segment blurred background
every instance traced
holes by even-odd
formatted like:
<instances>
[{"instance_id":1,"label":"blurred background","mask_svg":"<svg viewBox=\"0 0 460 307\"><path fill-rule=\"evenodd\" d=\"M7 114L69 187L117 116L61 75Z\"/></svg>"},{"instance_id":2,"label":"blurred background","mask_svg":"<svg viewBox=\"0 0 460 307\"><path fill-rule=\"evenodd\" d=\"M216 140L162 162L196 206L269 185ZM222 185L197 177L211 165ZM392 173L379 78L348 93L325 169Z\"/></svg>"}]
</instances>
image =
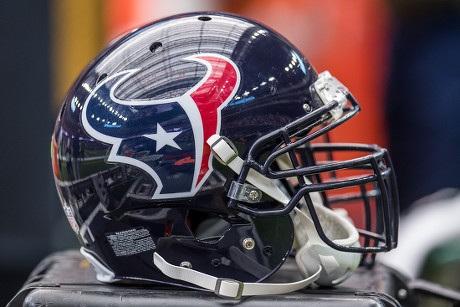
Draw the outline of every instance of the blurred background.
<instances>
[{"instance_id":1,"label":"blurred background","mask_svg":"<svg viewBox=\"0 0 460 307\"><path fill-rule=\"evenodd\" d=\"M397 172L403 216L410 216L415 207L446 208L437 220L428 211L423 217L432 216L426 226L419 216L415 222L424 232L434 234L432 241L415 239L415 243L426 245L419 256L419 264L406 273L412 277L420 276L460 288L460 224L444 218L457 218L452 213L460 204L457 190L460 186L460 123L457 119L460 109L460 0L353 0L349 1L335 0L231 0L223 1L201 0L48 0L33 1L0 1L0 92L2 96L3 114L0 124L1 138L0 159L3 163L0 178L2 195L0 221L0 277L0 304L6 304L19 289L35 265L51 252L78 247L78 243L68 225L57 198L52 177L49 154L50 139L56 114L67 91L80 72L105 45L124 32L150 21L173 14L190 11L213 10L232 12L261 21L284 35L300 49L318 71L329 70L351 90L362 106L363 113L332 133L332 141L374 143L389 148ZM406 248L397 256L388 255L388 263L398 263L404 268L406 257L410 262L413 245L404 242ZM438 230L448 225L453 226L443 232ZM414 235L408 235L407 242L414 241Z\"/></svg>"}]
</instances>

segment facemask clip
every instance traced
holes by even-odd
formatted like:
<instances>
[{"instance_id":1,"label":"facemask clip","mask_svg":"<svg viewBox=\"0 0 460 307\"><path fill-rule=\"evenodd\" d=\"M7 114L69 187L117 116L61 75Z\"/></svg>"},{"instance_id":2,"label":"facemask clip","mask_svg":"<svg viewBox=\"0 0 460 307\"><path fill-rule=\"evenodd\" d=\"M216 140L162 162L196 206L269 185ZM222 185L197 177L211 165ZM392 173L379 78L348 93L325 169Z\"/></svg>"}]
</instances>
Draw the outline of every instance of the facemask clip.
<instances>
[{"instance_id":1,"label":"facemask clip","mask_svg":"<svg viewBox=\"0 0 460 307\"><path fill-rule=\"evenodd\" d=\"M314 89L320 100L322 101L324 105L328 105L334 101L338 102L338 106L329 112L335 121L342 117L343 113L343 109L348 102L347 95L349 92L347 88L339 81L331 75L329 71L324 71L318 75L318 79L314 84Z\"/></svg>"},{"instance_id":2,"label":"facemask clip","mask_svg":"<svg viewBox=\"0 0 460 307\"><path fill-rule=\"evenodd\" d=\"M261 201L263 194L261 190L250 184L245 183L241 184L235 181L232 181L231 185L227 194L229 198L248 203L257 203Z\"/></svg>"}]
</instances>

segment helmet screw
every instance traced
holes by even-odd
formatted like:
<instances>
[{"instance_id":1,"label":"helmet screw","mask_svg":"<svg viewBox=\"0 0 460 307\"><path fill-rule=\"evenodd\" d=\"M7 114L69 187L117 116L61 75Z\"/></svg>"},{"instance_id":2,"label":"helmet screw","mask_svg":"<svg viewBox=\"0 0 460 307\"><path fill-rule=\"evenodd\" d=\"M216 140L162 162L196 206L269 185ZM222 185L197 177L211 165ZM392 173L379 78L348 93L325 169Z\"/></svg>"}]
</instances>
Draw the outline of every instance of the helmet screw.
<instances>
[{"instance_id":1,"label":"helmet screw","mask_svg":"<svg viewBox=\"0 0 460 307\"><path fill-rule=\"evenodd\" d=\"M397 293L398 298L402 299L406 299L408 295L408 291L406 289L402 288L398 290Z\"/></svg>"},{"instance_id":2,"label":"helmet screw","mask_svg":"<svg viewBox=\"0 0 460 307\"><path fill-rule=\"evenodd\" d=\"M212 259L211 261L211 265L215 267L217 267L221 265L221 261L218 259Z\"/></svg>"},{"instance_id":3,"label":"helmet screw","mask_svg":"<svg viewBox=\"0 0 460 307\"><path fill-rule=\"evenodd\" d=\"M191 263L187 261L184 261L180 263L180 267L189 268L187 269L192 269L192 265Z\"/></svg>"},{"instance_id":4,"label":"helmet screw","mask_svg":"<svg viewBox=\"0 0 460 307\"><path fill-rule=\"evenodd\" d=\"M303 103L303 108L305 112L310 112L311 110L311 106L309 104L305 103L304 105Z\"/></svg>"},{"instance_id":5,"label":"helmet screw","mask_svg":"<svg viewBox=\"0 0 460 307\"><path fill-rule=\"evenodd\" d=\"M269 245L265 246L264 245L263 252L266 256L271 256L273 252L273 248Z\"/></svg>"},{"instance_id":6,"label":"helmet screw","mask_svg":"<svg viewBox=\"0 0 460 307\"><path fill-rule=\"evenodd\" d=\"M242 243L243 247L247 250L251 250L253 249L255 245L255 241L251 238L245 238Z\"/></svg>"},{"instance_id":7,"label":"helmet screw","mask_svg":"<svg viewBox=\"0 0 460 307\"><path fill-rule=\"evenodd\" d=\"M249 195L250 200L255 201L259 199L259 192L255 190L252 190L250 191L248 197Z\"/></svg>"}]
</instances>

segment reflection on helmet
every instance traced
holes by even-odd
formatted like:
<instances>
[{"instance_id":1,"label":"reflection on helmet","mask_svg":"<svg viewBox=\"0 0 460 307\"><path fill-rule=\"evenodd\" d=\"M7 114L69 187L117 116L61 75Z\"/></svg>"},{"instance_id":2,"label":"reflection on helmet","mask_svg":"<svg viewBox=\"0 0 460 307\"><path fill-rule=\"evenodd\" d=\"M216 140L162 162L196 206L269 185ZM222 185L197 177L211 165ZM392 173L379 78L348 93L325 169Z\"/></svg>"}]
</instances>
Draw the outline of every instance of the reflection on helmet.
<instances>
[{"instance_id":1,"label":"reflection on helmet","mask_svg":"<svg viewBox=\"0 0 460 307\"><path fill-rule=\"evenodd\" d=\"M238 298L245 295L285 293L296 290L314 282L321 285L336 285L350 275L359 264L372 265L375 253L390 250L396 246L398 215L398 203L394 172L387 151L376 146L358 144L335 144L327 141L327 133L359 112L359 105L345 86L327 72L318 74L297 49L277 33L258 23L241 17L219 13L193 13L164 19L142 27L113 43L88 66L68 93L56 124L52 140L52 160L57 189L66 215L82 246L81 251L94 265L101 281L157 282L211 290L222 296ZM294 255L304 279L286 284L268 284L261 282L278 270L287 258Z\"/></svg>"}]
</instances>

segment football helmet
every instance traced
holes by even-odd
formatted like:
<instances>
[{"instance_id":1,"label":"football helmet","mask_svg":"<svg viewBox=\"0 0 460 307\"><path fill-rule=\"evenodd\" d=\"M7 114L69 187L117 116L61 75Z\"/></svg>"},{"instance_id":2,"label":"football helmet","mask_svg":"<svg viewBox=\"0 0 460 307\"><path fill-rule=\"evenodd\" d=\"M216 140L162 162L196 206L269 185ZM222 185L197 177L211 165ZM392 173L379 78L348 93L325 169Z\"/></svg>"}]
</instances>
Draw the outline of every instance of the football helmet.
<instances>
[{"instance_id":1,"label":"football helmet","mask_svg":"<svg viewBox=\"0 0 460 307\"><path fill-rule=\"evenodd\" d=\"M375 145L328 143L327 133L352 117L360 110L359 104L344 85L326 71L319 75L298 49L279 34L260 23L235 15L208 12L178 15L148 24L117 39L96 57L78 78L66 97L56 123L51 146L55 182L65 214L82 245L81 252L94 265L99 280L107 282L156 282L210 290L221 296L238 298L245 295L287 293L311 284L334 285L345 279L359 265L372 263L374 253L390 250L397 245L398 203L394 171L387 151ZM272 284L261 282L276 272L290 255L294 257L304 278L295 282Z\"/></svg>"}]
</instances>

